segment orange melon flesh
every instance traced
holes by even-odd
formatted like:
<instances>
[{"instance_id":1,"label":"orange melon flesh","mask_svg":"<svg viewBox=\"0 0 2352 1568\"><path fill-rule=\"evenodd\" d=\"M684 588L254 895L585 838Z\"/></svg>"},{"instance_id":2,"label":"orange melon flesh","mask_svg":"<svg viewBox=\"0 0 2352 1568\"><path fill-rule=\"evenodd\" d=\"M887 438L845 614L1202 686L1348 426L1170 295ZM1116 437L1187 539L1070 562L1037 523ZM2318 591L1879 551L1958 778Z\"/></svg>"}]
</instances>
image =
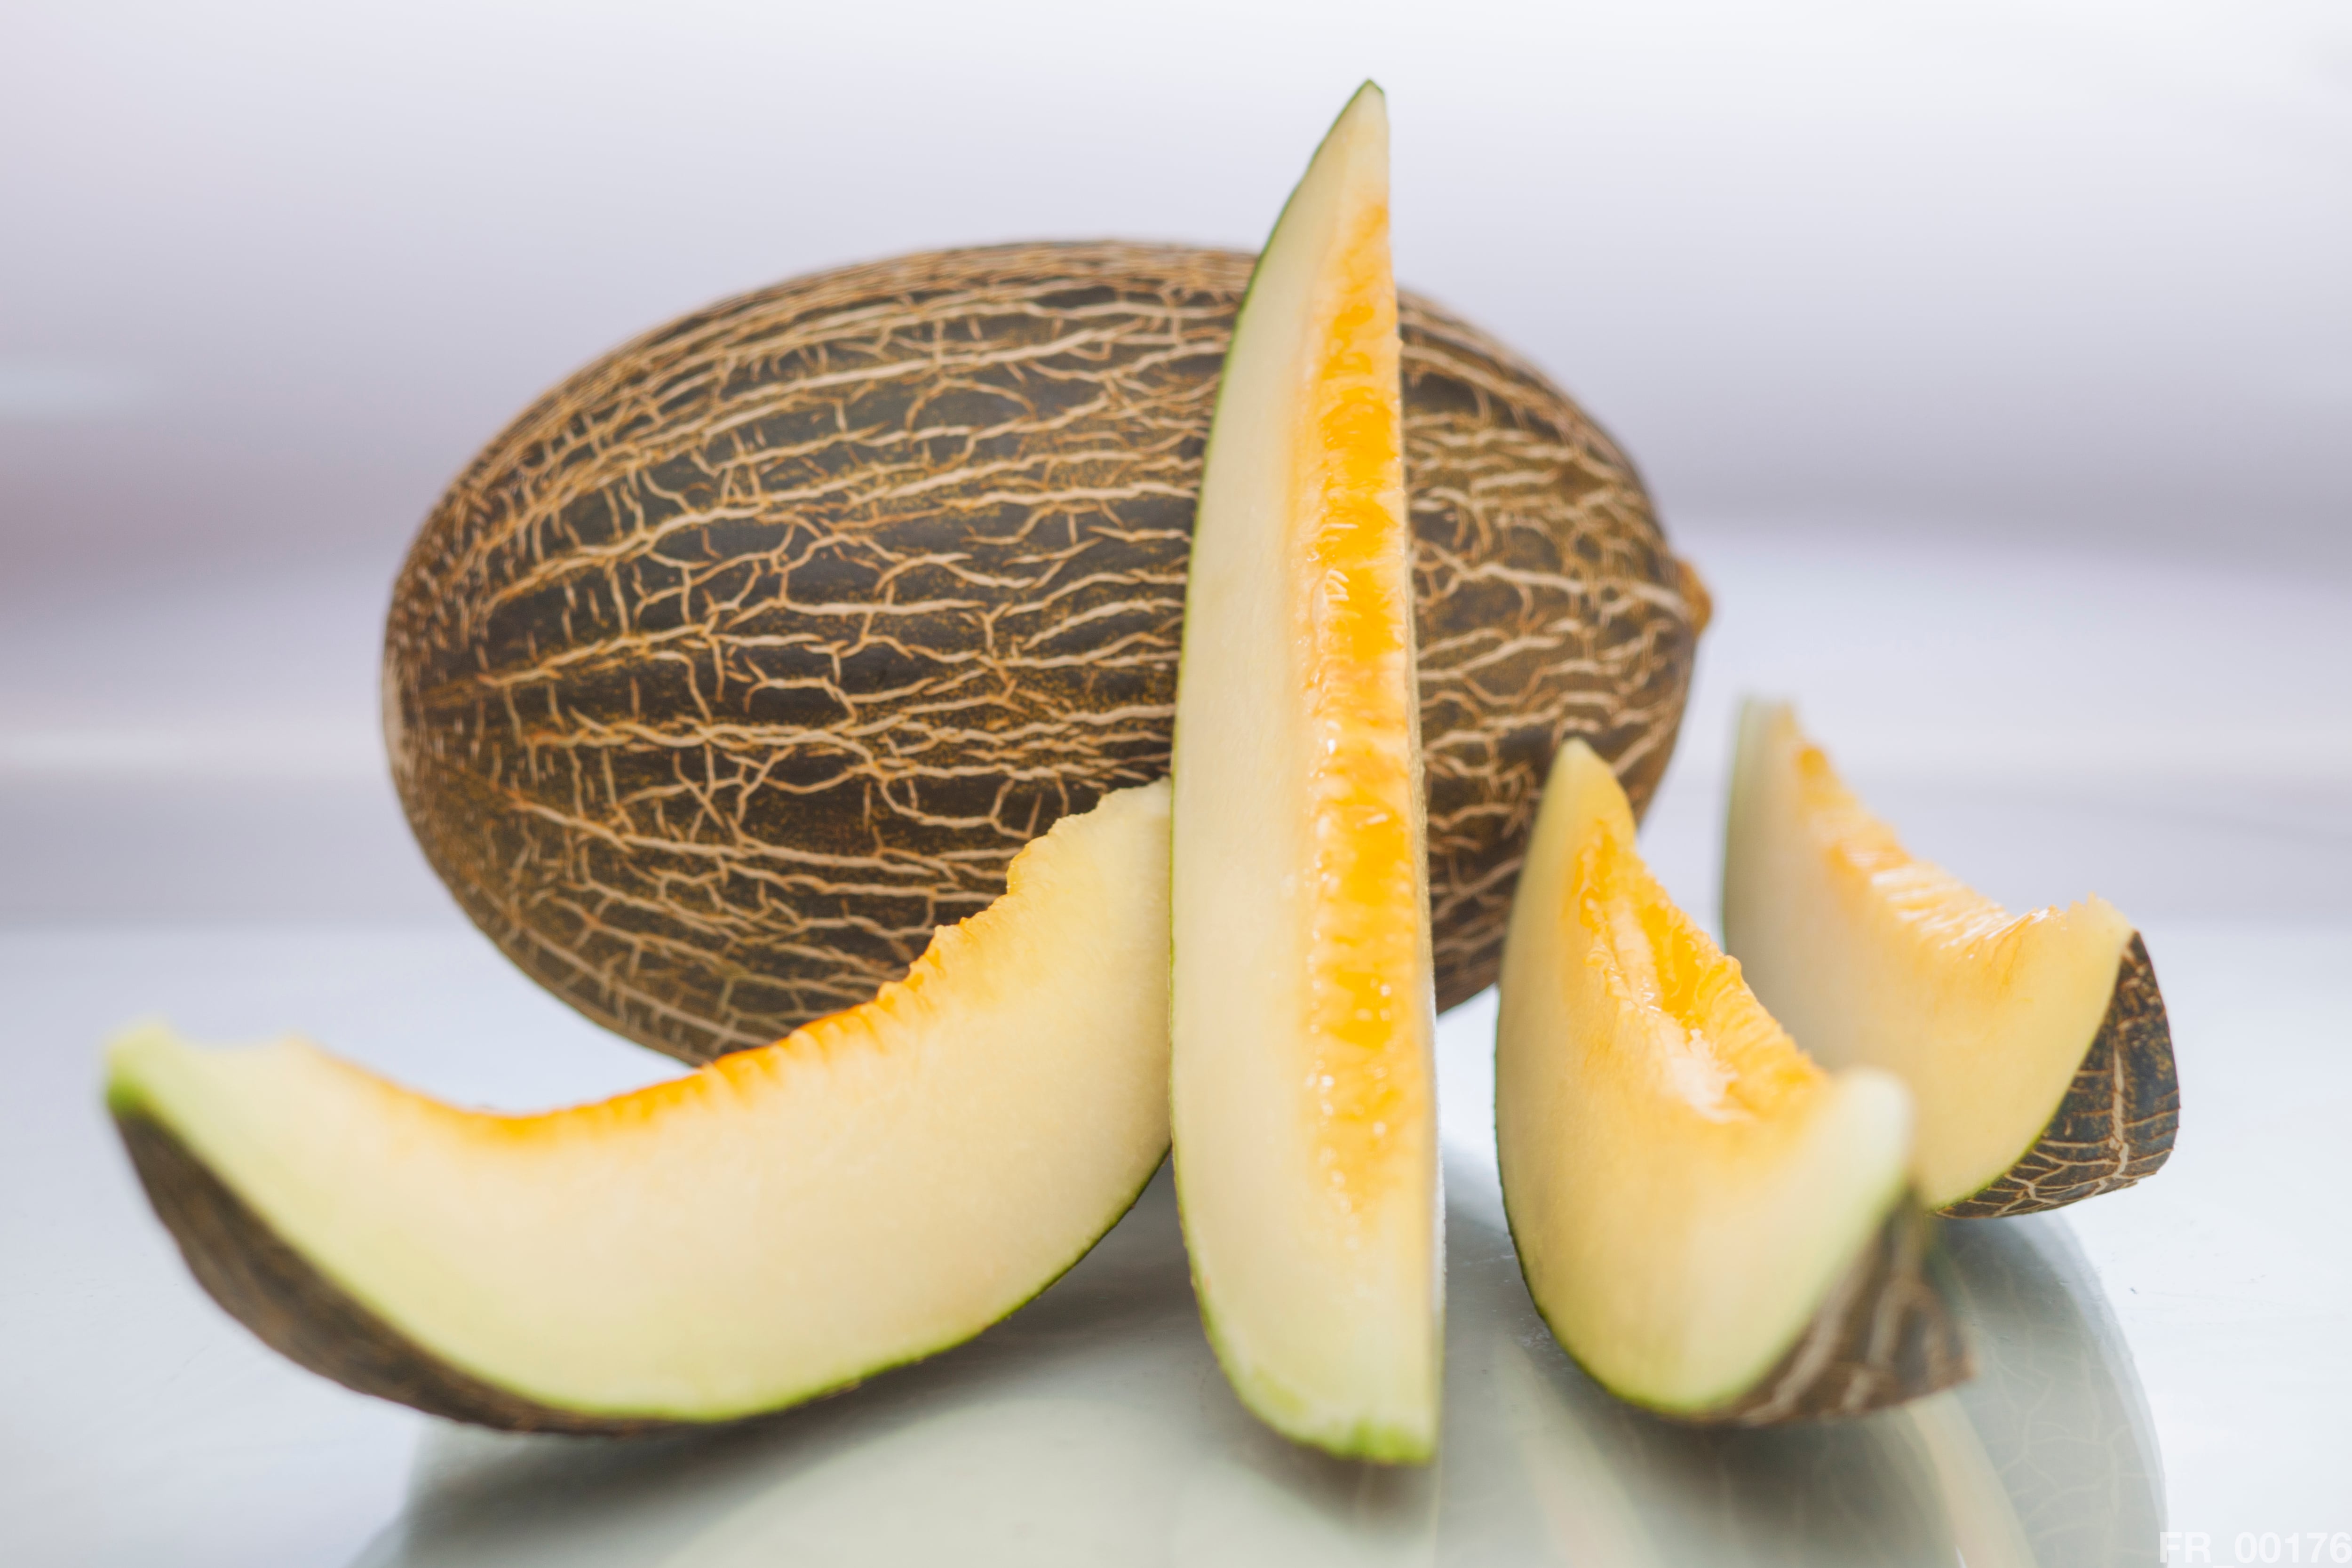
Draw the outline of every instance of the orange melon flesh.
<instances>
[{"instance_id":1,"label":"orange melon flesh","mask_svg":"<svg viewBox=\"0 0 2352 1568\"><path fill-rule=\"evenodd\" d=\"M1502 971L1496 1062L1496 1128L1505 1205L1532 1297L1560 1343L1601 1383L1622 1397L1668 1413L1702 1417L1754 1390L1801 1337L1822 1301L1906 1195L1911 1108L1900 1082L1873 1068L1830 1074L1807 1058L1743 984L1740 970L1666 897L1634 850L1632 811L1612 772L1580 741L1555 760L1515 900Z\"/></svg>"},{"instance_id":2,"label":"orange melon flesh","mask_svg":"<svg viewBox=\"0 0 2352 1568\"><path fill-rule=\"evenodd\" d=\"M1742 711L1725 856L1724 919L1727 946L1741 959L1753 988L1809 1052L1828 1064L1873 1063L1904 1078L1919 1106L1916 1159L1921 1199L1938 1208L1973 1194L2010 1172L2051 1122L2105 1017L2133 925L2102 899L2015 916L1936 866L1916 859L1842 783L1821 751L1805 741L1788 705L1750 701Z\"/></svg>"},{"instance_id":3,"label":"orange melon flesh","mask_svg":"<svg viewBox=\"0 0 2352 1568\"><path fill-rule=\"evenodd\" d=\"M1401 1461L1426 1458L1436 1440L1440 1321L1432 989L1394 286L1390 269L1385 105L1369 84L1337 121L1288 205L1255 272L1222 379L1191 559L1175 734L1172 896L1173 1120L1180 1197L1199 1296L1219 1356L1244 1402L1286 1435L1343 1454Z\"/></svg>"},{"instance_id":4,"label":"orange melon flesh","mask_svg":"<svg viewBox=\"0 0 2352 1568\"><path fill-rule=\"evenodd\" d=\"M1029 845L1012 864L1010 890L978 916L940 931L911 973L867 1004L672 1081L577 1109L520 1117L462 1110L401 1088L297 1040L238 1050L197 1050L151 1026L122 1037L109 1053L109 1099L118 1117L157 1122L315 1271L432 1359L557 1412L709 1422L774 1409L964 1340L1035 1295L1125 1212L1166 1149L1166 784L1118 793Z\"/></svg>"}]
</instances>

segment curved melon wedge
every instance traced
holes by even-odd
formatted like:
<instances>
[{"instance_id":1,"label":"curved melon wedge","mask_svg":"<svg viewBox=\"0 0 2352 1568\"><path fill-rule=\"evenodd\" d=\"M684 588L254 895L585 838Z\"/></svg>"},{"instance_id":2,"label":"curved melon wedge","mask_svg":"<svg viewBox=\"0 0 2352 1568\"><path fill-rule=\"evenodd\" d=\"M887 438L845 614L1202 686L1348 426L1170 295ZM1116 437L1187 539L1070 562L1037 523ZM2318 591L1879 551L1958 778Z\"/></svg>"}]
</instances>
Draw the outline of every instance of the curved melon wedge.
<instances>
[{"instance_id":1,"label":"curved melon wedge","mask_svg":"<svg viewBox=\"0 0 2352 1568\"><path fill-rule=\"evenodd\" d=\"M1380 90L1367 83L1336 122L1286 208L1254 272L1222 376L1191 556L1174 730L1171 957L1174 1160L1181 1215L1204 1323L1243 1403L1284 1435L1349 1458L1419 1462L1433 1450L1439 1411L1442 1267L1432 1052L1434 1026L1395 297L1389 252L1386 119Z\"/></svg>"},{"instance_id":2,"label":"curved melon wedge","mask_svg":"<svg viewBox=\"0 0 2352 1568\"><path fill-rule=\"evenodd\" d=\"M153 1027L125 1036L110 1051L108 1099L149 1195L207 1290L264 1340L299 1363L355 1388L458 1419L509 1428L609 1433L771 1412L960 1342L1021 1306L1075 1262L1130 1205L1167 1148L1167 785L1116 793L1022 850L1003 897L959 926L941 929L907 979L857 1007L679 1079L596 1104L530 1117L466 1111L405 1090L298 1041L226 1052L191 1048Z\"/></svg>"},{"instance_id":3,"label":"curved melon wedge","mask_svg":"<svg viewBox=\"0 0 2352 1568\"><path fill-rule=\"evenodd\" d=\"M2178 1127L2179 1094L2167 1016L2145 946L2129 921L2102 899L2014 916L1935 866L1914 859L1843 784L1820 750L1807 742L1787 704L1749 701L1740 721L1725 858L1724 920L1727 946L1740 958L1754 991L1812 1055L1829 1064L1872 1063L1902 1076L1918 1105L1916 1169L1924 1202L1948 1215L1979 1216L2046 1210L2137 1182L2166 1162Z\"/></svg>"},{"instance_id":4,"label":"curved melon wedge","mask_svg":"<svg viewBox=\"0 0 2352 1568\"><path fill-rule=\"evenodd\" d=\"M1941 1389L1968 1373L1955 1321L1925 1270L1928 1225L1908 1187L1909 1097L1892 1075L1864 1068L1832 1076L1806 1058L1741 983L1739 970L1664 895L1634 851L1632 811L1610 768L1578 741L1554 763L1513 905L1502 970L1496 1088L1498 1150L1507 1215L1533 1300L1560 1344L1602 1385L1627 1401L1686 1420L1753 1426L1864 1412Z\"/></svg>"}]
</instances>

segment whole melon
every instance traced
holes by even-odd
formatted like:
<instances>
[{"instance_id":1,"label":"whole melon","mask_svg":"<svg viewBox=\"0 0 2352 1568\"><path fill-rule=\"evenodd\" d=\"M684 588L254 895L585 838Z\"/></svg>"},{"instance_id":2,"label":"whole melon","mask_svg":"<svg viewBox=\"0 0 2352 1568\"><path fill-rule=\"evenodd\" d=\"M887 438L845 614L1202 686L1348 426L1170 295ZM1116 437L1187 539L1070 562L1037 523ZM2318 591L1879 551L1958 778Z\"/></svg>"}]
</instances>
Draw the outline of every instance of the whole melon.
<instances>
[{"instance_id":1,"label":"whole melon","mask_svg":"<svg viewBox=\"0 0 2352 1568\"><path fill-rule=\"evenodd\" d=\"M395 784L424 852L468 914L520 967L590 1018L689 1062L765 1043L903 974L938 926L969 916L1001 892L1013 854L1055 819L1167 770L1190 526L1217 377L1252 257L1233 251L1117 243L1050 243L926 253L805 277L716 305L625 344L548 393L477 457L428 517L396 582L385 642L384 718ZM1584 736L1644 805L1669 759L1706 608L1697 580L1671 555L1630 463L1570 401L1501 344L1410 294L1401 312L1437 983L1444 1007L1492 982L1524 841L1550 755L1567 736Z\"/></svg>"}]
</instances>

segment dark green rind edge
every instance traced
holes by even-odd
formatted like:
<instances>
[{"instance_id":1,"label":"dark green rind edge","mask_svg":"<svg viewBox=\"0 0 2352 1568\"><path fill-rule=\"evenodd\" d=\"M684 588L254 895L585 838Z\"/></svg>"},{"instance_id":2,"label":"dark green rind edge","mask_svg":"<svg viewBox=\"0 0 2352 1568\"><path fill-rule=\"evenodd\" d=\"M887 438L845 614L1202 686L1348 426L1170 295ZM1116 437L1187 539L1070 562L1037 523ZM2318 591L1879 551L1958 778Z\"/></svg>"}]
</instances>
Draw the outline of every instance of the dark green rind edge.
<instances>
[{"instance_id":1,"label":"dark green rind edge","mask_svg":"<svg viewBox=\"0 0 2352 1568\"><path fill-rule=\"evenodd\" d=\"M1286 1439L1341 1459L1389 1465L1426 1464L1435 1457L1437 1432L1423 1435L1366 1420L1342 1428L1316 1428L1299 1418L1310 1402L1289 1394L1279 1384L1246 1365L1235 1354L1221 1329L1198 1268L1198 1256L1186 1228L1188 1274L1205 1337L1231 1389L1246 1410ZM1171 1145L1171 1161L1173 1170L1180 1226L1189 1227L1183 1180L1184 1161Z\"/></svg>"},{"instance_id":2,"label":"dark green rind edge","mask_svg":"<svg viewBox=\"0 0 2352 1568\"><path fill-rule=\"evenodd\" d=\"M1195 1271L1191 1279L1207 1341L1239 1402L1266 1426L1288 1440L1345 1460L1388 1465L1428 1464L1435 1456L1435 1432L1423 1435L1363 1419L1343 1428L1315 1429L1297 1418L1309 1402L1294 1396L1261 1373L1245 1369L1231 1352Z\"/></svg>"},{"instance_id":3,"label":"dark green rind edge","mask_svg":"<svg viewBox=\"0 0 2352 1568\"><path fill-rule=\"evenodd\" d=\"M1837 1277L1790 1346L1761 1378L1728 1399L1696 1408L1672 1406L1611 1384L1576 1355L1529 1284L1530 1300L1557 1343L1597 1384L1622 1401L1670 1420L1693 1426L1765 1426L1864 1415L1951 1387L1973 1375L1973 1363L1950 1300L1933 1219L1922 1210L1913 1191L1902 1190L1868 1241ZM1505 1217L1518 1256L1526 1255L1510 1215L1506 1180Z\"/></svg>"},{"instance_id":4,"label":"dark green rind edge","mask_svg":"<svg viewBox=\"0 0 2352 1568\"><path fill-rule=\"evenodd\" d=\"M2144 941L2135 931L2119 962L2109 1006L2080 1067L2051 1121L2021 1158L1996 1181L1937 1211L1954 1218L1998 1217L2047 1211L2134 1184L2158 1171L2171 1153L2179 1123L2179 1092L2168 1016Z\"/></svg>"},{"instance_id":5,"label":"dark green rind edge","mask_svg":"<svg viewBox=\"0 0 2352 1568\"><path fill-rule=\"evenodd\" d=\"M1316 1429L1298 1418L1309 1402L1288 1394L1278 1384L1244 1365L1233 1350L1221 1329L1198 1268L1198 1256L1186 1229L1188 1275L1208 1343L1236 1398L1250 1413L1286 1439L1341 1459L1389 1465L1427 1464L1435 1457L1437 1433L1422 1435L1365 1420L1341 1429ZM1170 1160L1173 1170L1180 1226L1189 1226L1183 1179L1184 1161L1171 1144ZM1279 1401L1268 1396L1279 1394L1286 1397Z\"/></svg>"},{"instance_id":6,"label":"dark green rind edge","mask_svg":"<svg viewBox=\"0 0 2352 1568\"><path fill-rule=\"evenodd\" d=\"M782 1397L769 1406L709 1417L585 1411L548 1405L459 1370L424 1348L333 1282L278 1235L143 1104L143 1097L126 1086L109 1086L108 1101L121 1139L151 1203L200 1284L217 1304L274 1350L302 1367L347 1387L452 1420L510 1431L620 1436L749 1420L848 1390L867 1378L961 1345L1034 1299L1071 1269L1139 1201L1165 1155L1071 1259L995 1320L941 1343L875 1365L855 1377Z\"/></svg>"}]
</instances>

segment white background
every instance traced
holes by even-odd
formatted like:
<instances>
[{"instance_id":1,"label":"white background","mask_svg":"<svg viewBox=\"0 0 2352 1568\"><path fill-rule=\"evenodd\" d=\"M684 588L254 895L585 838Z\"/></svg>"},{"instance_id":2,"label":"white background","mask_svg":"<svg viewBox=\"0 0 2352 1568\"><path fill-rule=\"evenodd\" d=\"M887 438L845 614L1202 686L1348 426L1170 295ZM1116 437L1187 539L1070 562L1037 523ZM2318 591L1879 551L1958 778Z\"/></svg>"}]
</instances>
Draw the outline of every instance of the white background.
<instances>
[{"instance_id":1,"label":"white background","mask_svg":"<svg viewBox=\"0 0 2352 1568\"><path fill-rule=\"evenodd\" d=\"M382 567L458 463L540 388L615 341L713 298L815 267L929 246L1104 233L1255 245L1333 108L1369 72L1391 93L1399 274L1515 342L1594 406L1646 467L1669 516L2081 538L2217 553L2253 566L2352 568L2343 430L2352 395L2352 13L2325 0L1698 4L923 3L43 4L16 0L0 19L0 376L11 581L81 577L100 555L137 546L150 567L366 559Z\"/></svg>"},{"instance_id":2,"label":"white background","mask_svg":"<svg viewBox=\"0 0 2352 1568\"><path fill-rule=\"evenodd\" d=\"M1739 626L1869 678L1868 703L1825 731L1849 747L1887 726L1956 752L2130 776L2151 749L2202 752L2194 768L2310 816L2347 777L2347 727L2305 700L2342 690L2341 597L2352 573L2352 11L2316 0L2016 4L1116 5L16 4L0 12L0 782L43 818L92 820L150 864L149 916L444 915L389 816L373 721L376 627L401 549L446 479L516 410L577 363L679 311L799 270L924 246L1105 233L1253 245L1333 108L1368 70L1391 89L1400 275L1511 341L1589 404L1644 468L1674 538L1713 576L1752 561L1820 609L1722 594L1724 651ZM79 868L72 833L20 834L0 919L106 916L123 901ZM2040 677L2104 659L2113 671L2093 710ZM2346 910L2334 879L2272 867L2255 880ZM1962 597L1988 578L2028 594L2007 609ZM1918 616L1966 646L1932 658ZM1695 727L1686 753L1704 767L1720 738ZM1711 659L1731 684L1785 678Z\"/></svg>"}]
</instances>

